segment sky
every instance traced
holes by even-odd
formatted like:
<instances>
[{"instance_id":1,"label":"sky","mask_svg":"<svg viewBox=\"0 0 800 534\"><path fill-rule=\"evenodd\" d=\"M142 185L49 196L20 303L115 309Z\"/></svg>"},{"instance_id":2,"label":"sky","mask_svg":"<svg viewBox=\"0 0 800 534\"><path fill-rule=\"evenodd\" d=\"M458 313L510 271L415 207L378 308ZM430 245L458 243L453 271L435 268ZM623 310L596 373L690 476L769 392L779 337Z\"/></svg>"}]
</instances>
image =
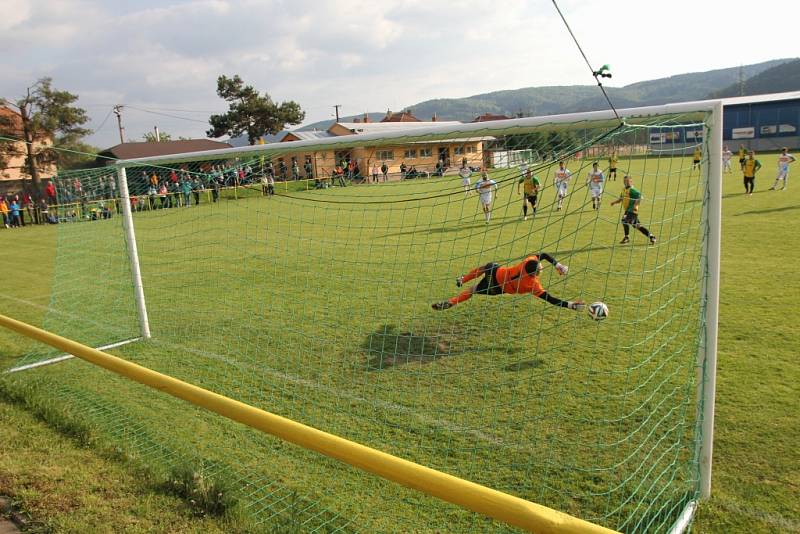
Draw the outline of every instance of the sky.
<instances>
[{"instance_id":1,"label":"sky","mask_svg":"<svg viewBox=\"0 0 800 534\"><path fill-rule=\"evenodd\" d=\"M93 133L86 141L102 149L120 142L113 105L121 104L125 140L139 140L156 126L174 137L205 137L209 115L226 111L226 103L216 95L216 77L236 74L277 102L295 100L306 112L305 124L333 118L334 104L340 104L341 116L401 109L427 99L461 97L493 91L533 86L594 84L590 71L550 0L204 0L180 1L0 0L0 97L15 101L40 77L52 77L54 87L79 95L78 105L87 111ZM800 1L766 0L759 2L684 0L657 2L650 0L556 0L594 69L608 62L614 77L605 85L616 86L683 73L738 66L800 55L795 27L800 15Z\"/></svg>"}]
</instances>

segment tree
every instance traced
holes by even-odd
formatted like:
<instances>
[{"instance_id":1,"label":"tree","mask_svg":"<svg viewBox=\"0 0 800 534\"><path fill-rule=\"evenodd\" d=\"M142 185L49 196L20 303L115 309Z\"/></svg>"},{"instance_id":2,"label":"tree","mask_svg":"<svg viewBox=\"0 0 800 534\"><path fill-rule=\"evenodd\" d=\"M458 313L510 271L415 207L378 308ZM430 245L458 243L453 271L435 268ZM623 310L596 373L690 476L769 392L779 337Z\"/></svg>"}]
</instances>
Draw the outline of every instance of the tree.
<instances>
[{"instance_id":1,"label":"tree","mask_svg":"<svg viewBox=\"0 0 800 534\"><path fill-rule=\"evenodd\" d=\"M40 167L59 163L63 157L57 148L77 144L81 137L88 135L92 131L81 127L89 120L84 109L72 105L79 97L66 91L60 91L53 88L51 77L40 78L33 86L27 88L25 96L13 102L3 99L0 103L17 111L19 115L17 120L6 115L0 116L0 136L19 138L23 143L6 143L4 148L8 154L25 155L24 172L31 178L36 191L40 191ZM52 139L52 146L46 143ZM24 143L24 149L18 147Z\"/></svg>"},{"instance_id":2,"label":"tree","mask_svg":"<svg viewBox=\"0 0 800 534\"><path fill-rule=\"evenodd\" d=\"M279 105L273 102L268 94L260 95L253 86L245 86L243 81L237 74L230 78L223 75L218 77L217 84L217 94L229 103L229 110L224 114L210 116L209 121L212 128L207 131L207 136L216 138L227 134L235 138L247 132L249 142L252 146L263 134L278 134L287 124L292 125L300 124L305 117L305 113L295 101L284 102Z\"/></svg>"},{"instance_id":3,"label":"tree","mask_svg":"<svg viewBox=\"0 0 800 534\"><path fill-rule=\"evenodd\" d=\"M159 132L159 137L157 140L154 132L146 132L142 137L145 142L164 142L171 141L171 134L164 132Z\"/></svg>"}]
</instances>

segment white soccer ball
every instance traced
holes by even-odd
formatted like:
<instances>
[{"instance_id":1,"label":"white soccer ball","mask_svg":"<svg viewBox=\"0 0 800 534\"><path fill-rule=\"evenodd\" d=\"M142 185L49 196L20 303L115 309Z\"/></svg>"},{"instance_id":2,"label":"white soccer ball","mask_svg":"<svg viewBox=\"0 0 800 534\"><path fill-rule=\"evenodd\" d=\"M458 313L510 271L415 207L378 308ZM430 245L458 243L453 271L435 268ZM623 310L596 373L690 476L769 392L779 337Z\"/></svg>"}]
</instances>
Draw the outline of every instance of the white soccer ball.
<instances>
[{"instance_id":1,"label":"white soccer ball","mask_svg":"<svg viewBox=\"0 0 800 534\"><path fill-rule=\"evenodd\" d=\"M598 321L604 320L608 317L609 313L608 307L605 303L601 302L594 302L587 307L588 313L593 320Z\"/></svg>"}]
</instances>

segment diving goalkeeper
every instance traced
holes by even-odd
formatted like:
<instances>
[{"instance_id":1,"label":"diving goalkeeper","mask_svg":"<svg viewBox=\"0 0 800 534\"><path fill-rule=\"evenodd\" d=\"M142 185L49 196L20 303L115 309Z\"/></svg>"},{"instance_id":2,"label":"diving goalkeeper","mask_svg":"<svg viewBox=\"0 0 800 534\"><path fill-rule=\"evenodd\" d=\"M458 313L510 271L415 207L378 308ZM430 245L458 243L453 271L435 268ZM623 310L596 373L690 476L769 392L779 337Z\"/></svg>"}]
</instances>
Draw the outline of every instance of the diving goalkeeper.
<instances>
[{"instance_id":1,"label":"diving goalkeeper","mask_svg":"<svg viewBox=\"0 0 800 534\"><path fill-rule=\"evenodd\" d=\"M537 255L530 255L516 265L510 266L502 266L496 263L490 263L472 270L466 274L457 278L456 285L460 287L464 284L482 275L483 277L478 283L452 298L432 304L433 310L445 310L469 299L475 294L492 296L503 294L521 294L530 293L556 306L577 310L582 309L584 305L582 301L565 301L551 295L542 287L538 276L543 267L542 262L546 261L553 265L559 274L563 276L568 272L568 267L557 262L552 256L544 252Z\"/></svg>"}]
</instances>

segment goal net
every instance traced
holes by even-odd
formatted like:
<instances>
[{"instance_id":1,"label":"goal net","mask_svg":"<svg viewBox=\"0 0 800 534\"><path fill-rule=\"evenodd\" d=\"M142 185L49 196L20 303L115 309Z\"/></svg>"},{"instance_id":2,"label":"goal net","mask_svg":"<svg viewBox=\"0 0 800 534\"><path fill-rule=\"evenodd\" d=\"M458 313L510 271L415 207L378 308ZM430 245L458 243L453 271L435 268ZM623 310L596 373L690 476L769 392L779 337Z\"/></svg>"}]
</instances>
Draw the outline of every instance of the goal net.
<instances>
[{"instance_id":1,"label":"goal net","mask_svg":"<svg viewBox=\"0 0 800 534\"><path fill-rule=\"evenodd\" d=\"M48 213L58 221L57 251L45 329L95 347L134 340L111 350L123 358L240 401L424 465L626 532L667 531L699 493L702 405L697 393L703 382L708 277L713 275L706 252L711 179L719 169L710 107L671 106L621 112L621 121L604 112L473 124L429 124L392 132L373 124L349 125L347 135L310 136L306 140L156 158L58 175L58 204ZM158 471L186 470L223 485L255 523L291 522L300 531L478 531L508 527L251 430L74 359L5 375L1 380L53 400L129 456ZM544 268L537 277L550 303L535 285L522 293L481 281L486 269L457 288L456 278L491 263L523 279L516 266L535 254ZM138 304L123 214L130 205L144 299ZM602 321L559 304L605 302L610 315ZM23 356L16 367L59 356L44 349ZM117 169L123 169L130 198L121 198ZM563 277L543 253L569 268ZM142 338L142 304L151 336Z\"/></svg>"}]
</instances>

